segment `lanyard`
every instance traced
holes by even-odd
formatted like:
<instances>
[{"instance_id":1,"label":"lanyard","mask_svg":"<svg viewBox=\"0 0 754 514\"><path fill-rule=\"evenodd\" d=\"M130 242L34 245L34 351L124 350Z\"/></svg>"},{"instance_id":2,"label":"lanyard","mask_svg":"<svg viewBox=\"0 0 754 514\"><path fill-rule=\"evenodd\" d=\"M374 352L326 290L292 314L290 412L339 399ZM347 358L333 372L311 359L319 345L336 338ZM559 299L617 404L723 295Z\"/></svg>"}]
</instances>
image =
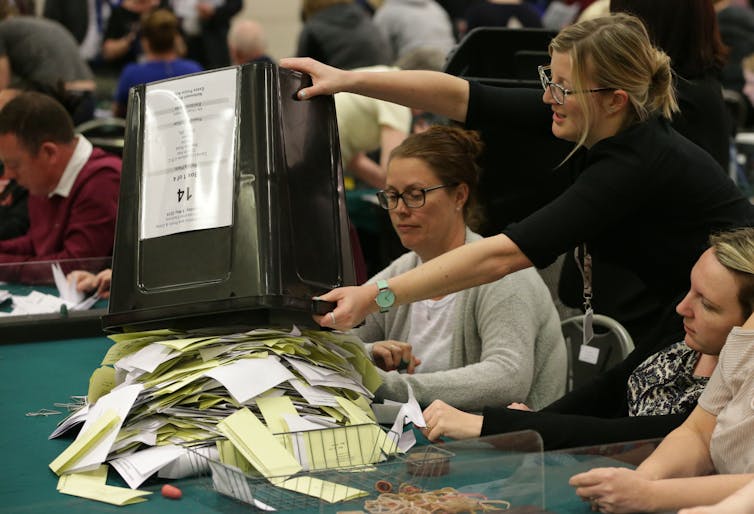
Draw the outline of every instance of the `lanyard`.
<instances>
[{"instance_id":1,"label":"lanyard","mask_svg":"<svg viewBox=\"0 0 754 514\"><path fill-rule=\"evenodd\" d=\"M585 314L583 320L583 345L587 345L593 337L593 311L591 301L593 297L592 284L592 258L588 251L586 243L574 249L574 257L578 268L582 276L583 286L583 305Z\"/></svg>"}]
</instances>

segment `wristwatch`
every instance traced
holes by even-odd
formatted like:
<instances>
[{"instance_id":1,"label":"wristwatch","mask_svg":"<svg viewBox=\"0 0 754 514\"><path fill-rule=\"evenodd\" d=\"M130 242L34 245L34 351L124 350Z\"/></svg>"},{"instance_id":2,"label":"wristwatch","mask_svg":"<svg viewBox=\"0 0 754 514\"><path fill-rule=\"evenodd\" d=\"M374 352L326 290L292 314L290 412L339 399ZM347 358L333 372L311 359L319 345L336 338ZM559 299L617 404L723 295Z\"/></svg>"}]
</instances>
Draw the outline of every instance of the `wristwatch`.
<instances>
[{"instance_id":1,"label":"wristwatch","mask_svg":"<svg viewBox=\"0 0 754 514\"><path fill-rule=\"evenodd\" d=\"M395 296L393 292L389 289L387 280L382 279L377 281L376 284L379 290L377 296L375 297L375 301L379 307L381 313L385 313L389 311L390 307L392 307L395 301Z\"/></svg>"}]
</instances>

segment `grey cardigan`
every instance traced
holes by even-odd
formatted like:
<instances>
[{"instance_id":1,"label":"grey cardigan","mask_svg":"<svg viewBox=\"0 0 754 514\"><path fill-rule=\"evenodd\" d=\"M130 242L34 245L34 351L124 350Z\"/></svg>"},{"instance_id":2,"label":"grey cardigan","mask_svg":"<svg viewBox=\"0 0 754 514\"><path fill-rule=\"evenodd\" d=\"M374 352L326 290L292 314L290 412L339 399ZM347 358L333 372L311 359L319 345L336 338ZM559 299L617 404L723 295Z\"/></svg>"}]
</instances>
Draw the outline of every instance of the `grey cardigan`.
<instances>
[{"instance_id":1,"label":"grey cardigan","mask_svg":"<svg viewBox=\"0 0 754 514\"><path fill-rule=\"evenodd\" d=\"M524 402L533 409L541 408L562 396L565 390L567 357L558 314L546 286L535 269L526 269L511 274L497 281L460 292L456 302L456 321L452 339L451 370L421 374L420 365L414 375L380 371L383 383L376 393L376 399L407 400L407 383L411 387L420 405L425 406L435 399L440 399L462 410L479 411L486 406L504 406L514 401ZM368 344L384 340L407 341L410 327L410 305L402 305L384 314L376 313L368 316L364 325L352 331ZM408 252L372 278L370 282L394 276L418 266L421 259L413 252ZM466 242L482 238L466 228Z\"/></svg>"}]
</instances>

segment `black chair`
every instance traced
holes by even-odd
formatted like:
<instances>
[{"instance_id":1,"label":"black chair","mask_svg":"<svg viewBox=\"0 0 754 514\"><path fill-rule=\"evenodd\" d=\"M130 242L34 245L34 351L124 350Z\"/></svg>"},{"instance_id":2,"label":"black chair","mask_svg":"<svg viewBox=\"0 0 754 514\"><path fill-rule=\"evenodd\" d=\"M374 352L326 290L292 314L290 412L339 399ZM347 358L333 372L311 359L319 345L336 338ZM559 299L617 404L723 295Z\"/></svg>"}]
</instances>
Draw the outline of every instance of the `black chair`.
<instances>
[{"instance_id":1,"label":"black chair","mask_svg":"<svg viewBox=\"0 0 754 514\"><path fill-rule=\"evenodd\" d=\"M76 126L75 131L85 137L95 146L122 157L124 145L124 140L126 125L125 119L121 118L107 117L109 118L99 118L88 121Z\"/></svg>"},{"instance_id":2,"label":"black chair","mask_svg":"<svg viewBox=\"0 0 754 514\"><path fill-rule=\"evenodd\" d=\"M549 63L548 44L557 33L552 30L523 28L515 29L496 27L478 27L469 32L450 54L444 71L457 76L503 87L541 87L537 72L537 65Z\"/></svg>"}]
</instances>

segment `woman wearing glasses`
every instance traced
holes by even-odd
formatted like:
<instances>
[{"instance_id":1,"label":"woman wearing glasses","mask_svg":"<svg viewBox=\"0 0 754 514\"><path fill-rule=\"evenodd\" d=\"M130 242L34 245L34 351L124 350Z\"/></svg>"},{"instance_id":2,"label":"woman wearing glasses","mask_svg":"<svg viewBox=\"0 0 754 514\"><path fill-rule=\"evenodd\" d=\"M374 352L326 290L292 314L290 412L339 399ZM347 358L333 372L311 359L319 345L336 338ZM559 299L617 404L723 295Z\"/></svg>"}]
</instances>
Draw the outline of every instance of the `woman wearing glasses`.
<instances>
[{"instance_id":1,"label":"woman wearing glasses","mask_svg":"<svg viewBox=\"0 0 754 514\"><path fill-rule=\"evenodd\" d=\"M644 22L651 41L670 57L679 112L674 113L671 124L674 129L708 152L722 166L722 170L711 170L714 174L728 169L730 156L730 116L722 96L722 87L718 79L727 51L721 42L714 10L710 0L610 0L611 12L625 12L636 16ZM622 323L637 343L642 344L648 341L647 336L657 331L658 321L670 305L656 301L651 291L633 274L607 260L593 255L593 287L597 292L593 303L595 311L615 318ZM574 259L564 259L558 286L559 298L568 306L578 308L582 306L582 278ZM677 326L671 312L670 322ZM673 340L671 332L667 340Z\"/></svg>"},{"instance_id":2,"label":"woman wearing glasses","mask_svg":"<svg viewBox=\"0 0 754 514\"><path fill-rule=\"evenodd\" d=\"M386 372L376 397L405 402L408 398L407 386L411 387L418 402L424 406L438 398L467 410L479 410L490 403L500 406L525 398L542 408L564 393L566 354L558 315L548 290L536 271L528 268L488 284L371 314L364 325L354 331L367 343L375 361ZM476 198L478 171L476 160L483 147L477 134L453 127L435 126L422 133L410 136L390 154L385 189L377 193L380 205L388 211L392 224L404 247L410 250L370 280L373 285L414 268L460 246L482 238L471 230L479 219ZM402 360L408 367L408 374L388 372L399 368Z\"/></svg>"},{"instance_id":3,"label":"woman wearing glasses","mask_svg":"<svg viewBox=\"0 0 754 514\"><path fill-rule=\"evenodd\" d=\"M322 298L339 303L331 314L317 319L323 326L347 329L378 309L442 295L492 281L523 268L548 265L562 253L584 242L589 252L633 271L664 305L675 305L689 287L689 270L705 248L710 232L754 223L752 207L709 154L675 132L667 122L677 108L668 56L652 46L642 23L630 15L618 14L567 26L550 44L551 63L540 71L544 92L489 87L440 73L422 72L383 73L378 76L337 70L309 60L283 60L282 65L310 73L314 85L299 91L299 98L345 90L427 110L464 122L487 138L504 125L535 140L547 132L576 145L542 187L543 207L499 234L461 247L390 280L381 289L371 285L333 290ZM630 370L652 352L677 340L664 334L628 357L635 360ZM680 333L680 320L674 315L670 327ZM506 140L486 141L487 145L506 145Z\"/></svg>"}]
</instances>

